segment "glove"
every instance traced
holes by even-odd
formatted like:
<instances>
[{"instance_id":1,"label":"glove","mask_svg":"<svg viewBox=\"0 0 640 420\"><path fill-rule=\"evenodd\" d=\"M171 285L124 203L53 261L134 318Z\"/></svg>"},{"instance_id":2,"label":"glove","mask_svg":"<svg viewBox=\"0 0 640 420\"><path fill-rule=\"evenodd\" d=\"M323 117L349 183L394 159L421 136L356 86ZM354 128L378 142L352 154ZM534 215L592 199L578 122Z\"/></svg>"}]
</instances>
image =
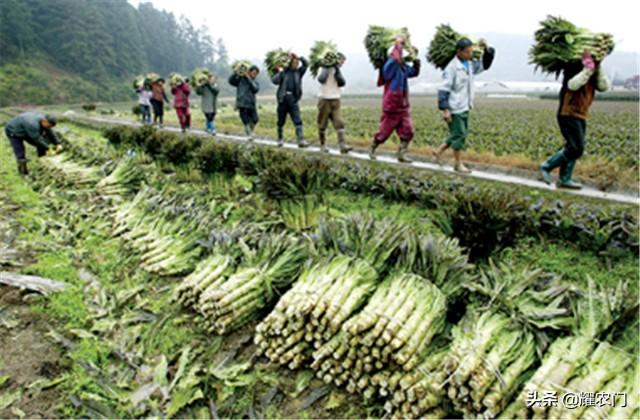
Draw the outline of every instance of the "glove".
<instances>
[{"instance_id":1,"label":"glove","mask_svg":"<svg viewBox=\"0 0 640 420\"><path fill-rule=\"evenodd\" d=\"M590 70L593 71L596 69L596 64L593 58L589 52L585 50L582 57L582 63L584 67L585 68Z\"/></svg>"}]
</instances>

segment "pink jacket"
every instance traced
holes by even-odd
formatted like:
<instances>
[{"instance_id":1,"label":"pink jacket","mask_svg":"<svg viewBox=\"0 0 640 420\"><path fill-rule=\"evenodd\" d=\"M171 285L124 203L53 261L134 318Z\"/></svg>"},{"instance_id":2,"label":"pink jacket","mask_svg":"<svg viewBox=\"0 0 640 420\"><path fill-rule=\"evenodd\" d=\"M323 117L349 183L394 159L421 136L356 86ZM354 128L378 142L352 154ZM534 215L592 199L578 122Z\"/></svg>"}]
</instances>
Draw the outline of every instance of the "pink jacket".
<instances>
[{"instance_id":1,"label":"pink jacket","mask_svg":"<svg viewBox=\"0 0 640 420\"><path fill-rule=\"evenodd\" d=\"M174 108L189 108L189 96L191 91L190 87L188 83L183 83L179 85L172 86L171 91L173 98L173 104Z\"/></svg>"}]
</instances>

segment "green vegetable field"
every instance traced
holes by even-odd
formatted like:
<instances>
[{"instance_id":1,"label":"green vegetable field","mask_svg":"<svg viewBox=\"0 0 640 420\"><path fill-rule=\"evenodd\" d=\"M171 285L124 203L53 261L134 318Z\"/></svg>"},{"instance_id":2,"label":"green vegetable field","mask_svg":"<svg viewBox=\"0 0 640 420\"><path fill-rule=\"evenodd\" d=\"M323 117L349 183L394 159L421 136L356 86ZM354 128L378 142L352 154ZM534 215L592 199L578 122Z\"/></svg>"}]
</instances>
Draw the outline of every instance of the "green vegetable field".
<instances>
[{"instance_id":1,"label":"green vegetable field","mask_svg":"<svg viewBox=\"0 0 640 420\"><path fill-rule=\"evenodd\" d=\"M81 122L70 116L59 124L64 152L33 160L29 178L18 176L7 142L0 142L0 268L65 282L65 291L45 295L0 286L0 332L26 345L32 333L45 335L49 348L32 347L47 363L47 369L28 374L15 351L7 350L0 360L0 417L19 417L28 413L52 417L323 418L528 418L637 417L640 412L638 380L638 230L637 207L437 173L305 153L160 130ZM529 107L490 101L478 110L471 145L478 156L510 157L517 154L532 161L559 147L556 127L547 124L553 109L542 100ZM638 170L619 141L638 147L631 104L595 104L590 145L609 154L602 157L622 172ZM570 391L626 393L628 405L570 408L530 404L531 395L554 391L560 397ZM350 99L345 111L351 136L364 142L378 109L370 99ZM421 97L414 108L416 124L423 124L415 149L437 145L445 130ZM229 105L219 112L219 128L232 133L239 128ZM263 105L261 129L268 133L272 105ZM312 107L302 109L311 134ZM516 132L516 121L531 128ZM8 349L7 339L0 339L0 349ZM12 111L3 110L4 122Z\"/></svg>"}]
</instances>

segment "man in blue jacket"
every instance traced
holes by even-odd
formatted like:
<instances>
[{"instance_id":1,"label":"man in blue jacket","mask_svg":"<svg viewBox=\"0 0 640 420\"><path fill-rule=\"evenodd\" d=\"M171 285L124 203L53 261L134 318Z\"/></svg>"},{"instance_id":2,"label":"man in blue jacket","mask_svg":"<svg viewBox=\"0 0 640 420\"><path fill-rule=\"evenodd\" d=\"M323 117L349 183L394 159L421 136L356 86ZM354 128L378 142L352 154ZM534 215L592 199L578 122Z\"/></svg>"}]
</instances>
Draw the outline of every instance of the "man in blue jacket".
<instances>
[{"instance_id":1,"label":"man in blue jacket","mask_svg":"<svg viewBox=\"0 0 640 420\"><path fill-rule=\"evenodd\" d=\"M277 72L272 78L272 83L278 85L277 96L278 104L277 109L278 119L277 124L278 146L283 147L283 128L286 120L286 116L289 115L294 123L298 147L302 148L310 146L304 139L302 120L300 114L299 101L302 96L302 79L308 67L308 61L303 57L298 57L294 54L291 54L291 60L288 68L278 68Z\"/></svg>"},{"instance_id":2,"label":"man in blue jacket","mask_svg":"<svg viewBox=\"0 0 640 420\"><path fill-rule=\"evenodd\" d=\"M383 104L383 111L378 132L374 136L369 155L372 160L376 159L375 152L378 146L383 143L396 131L400 139L400 145L397 157L399 162L412 163L406 155L410 142L414 134L410 111L408 79L419 76L420 70L420 60L415 59L411 67L405 63L403 54L405 47L405 42L402 36L398 35L394 46L391 51L390 56L383 67L379 84L384 83Z\"/></svg>"}]
</instances>

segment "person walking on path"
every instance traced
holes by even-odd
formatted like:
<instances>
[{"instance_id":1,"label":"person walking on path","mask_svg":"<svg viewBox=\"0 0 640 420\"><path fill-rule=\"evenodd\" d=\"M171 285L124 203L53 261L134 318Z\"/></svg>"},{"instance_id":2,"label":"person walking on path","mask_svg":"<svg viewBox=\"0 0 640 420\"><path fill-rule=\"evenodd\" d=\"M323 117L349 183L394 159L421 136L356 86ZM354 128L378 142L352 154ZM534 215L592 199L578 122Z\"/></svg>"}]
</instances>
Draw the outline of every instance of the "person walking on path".
<instances>
[{"instance_id":1,"label":"person walking on path","mask_svg":"<svg viewBox=\"0 0 640 420\"><path fill-rule=\"evenodd\" d=\"M258 81L256 79L259 73L259 67L252 65L246 75L241 75L234 73L229 78L229 85L236 87L236 108L239 112L240 118L243 124L248 141L253 141L253 136L254 130L259 120L257 109L257 105L256 96L260 88Z\"/></svg>"},{"instance_id":2,"label":"person walking on path","mask_svg":"<svg viewBox=\"0 0 640 420\"><path fill-rule=\"evenodd\" d=\"M196 93L201 96L201 108L206 120L206 128L207 133L216 136L216 129L214 121L217 108L217 98L219 93L219 89L215 79L215 76L210 74L206 82L196 88Z\"/></svg>"},{"instance_id":3,"label":"person walking on path","mask_svg":"<svg viewBox=\"0 0 640 420\"><path fill-rule=\"evenodd\" d=\"M453 149L455 163L453 169L464 174L472 172L461 160L461 153L464 149L468 134L469 112L473 108L474 90L474 77L490 68L495 56L495 49L487 45L484 40L479 43L485 49L481 59L473 59L473 42L464 37L456 43L456 55L446 67L443 74L443 82L438 91L438 107L442 112L442 118L448 125L449 134L447 140L433 154L439 164L442 153L449 148Z\"/></svg>"},{"instance_id":4,"label":"person walking on path","mask_svg":"<svg viewBox=\"0 0 640 420\"><path fill-rule=\"evenodd\" d=\"M593 101L596 91L604 92L610 88L610 82L605 73L600 67L600 63L593 58L589 52L585 51L582 58L582 62L577 64L570 64L564 69L562 87L560 91L560 102L557 114L557 119L560 130L565 142L564 148L553 155L540 165L540 169L544 182L551 186L552 182L551 173L555 168L559 168L559 177L556 185L561 188L574 189L582 189L581 184L575 182L572 178L576 162L584 153L587 120L589 109Z\"/></svg>"},{"instance_id":5,"label":"person walking on path","mask_svg":"<svg viewBox=\"0 0 640 420\"><path fill-rule=\"evenodd\" d=\"M277 126L278 146L283 147L283 131L286 120L286 116L289 115L294 124L295 128L297 143L300 148L308 147L309 143L304 140L303 123L301 117L299 103L302 96L302 79L308 67L308 61L304 58L291 53L291 60L288 68L279 67L276 74L272 78L272 83L278 85L277 94Z\"/></svg>"},{"instance_id":6,"label":"person walking on path","mask_svg":"<svg viewBox=\"0 0 640 420\"><path fill-rule=\"evenodd\" d=\"M389 56L380 73L379 85L384 84L382 114L378 131L374 136L370 149L369 155L372 160L376 159L375 153L377 148L387 140L395 130L401 140L397 156L399 163L412 163L406 155L411 141L414 135L414 130L410 111L408 79L419 76L421 64L419 59L415 59L412 65L407 65L404 60L405 42L403 35L398 35L392 48Z\"/></svg>"},{"instance_id":7,"label":"person walking on path","mask_svg":"<svg viewBox=\"0 0 640 420\"><path fill-rule=\"evenodd\" d=\"M339 147L341 153L345 154L353 149L346 144L345 133L345 126L341 114L341 88L345 86L346 81L341 71L341 67L345 61L344 56L341 56L338 64L330 67L322 66L319 73L318 78L320 85L318 107L318 115L317 120L320 145L323 152L328 152L326 145L326 130L330 119L337 134Z\"/></svg>"}]
</instances>

